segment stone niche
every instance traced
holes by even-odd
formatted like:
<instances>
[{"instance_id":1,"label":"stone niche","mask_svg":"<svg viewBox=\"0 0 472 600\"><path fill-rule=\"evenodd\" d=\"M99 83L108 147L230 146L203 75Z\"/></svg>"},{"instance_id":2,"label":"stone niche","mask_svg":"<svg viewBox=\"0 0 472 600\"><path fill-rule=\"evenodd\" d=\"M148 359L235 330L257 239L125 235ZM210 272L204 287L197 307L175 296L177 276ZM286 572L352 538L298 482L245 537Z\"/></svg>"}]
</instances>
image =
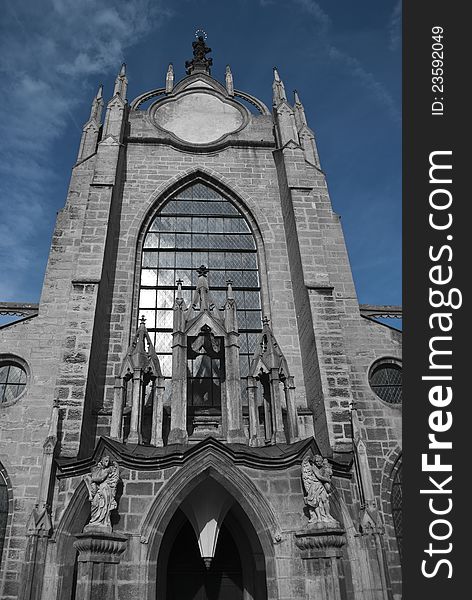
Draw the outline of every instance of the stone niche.
<instances>
[{"instance_id":1,"label":"stone niche","mask_svg":"<svg viewBox=\"0 0 472 600\"><path fill-rule=\"evenodd\" d=\"M205 145L213 143L221 139L228 134L236 132L246 124L248 119L243 107L232 101L224 100L213 92L199 89L199 91L189 91L189 93L183 93L174 98L156 103L151 109L151 119L158 127L172 134L181 141L192 144Z\"/></svg>"}]
</instances>

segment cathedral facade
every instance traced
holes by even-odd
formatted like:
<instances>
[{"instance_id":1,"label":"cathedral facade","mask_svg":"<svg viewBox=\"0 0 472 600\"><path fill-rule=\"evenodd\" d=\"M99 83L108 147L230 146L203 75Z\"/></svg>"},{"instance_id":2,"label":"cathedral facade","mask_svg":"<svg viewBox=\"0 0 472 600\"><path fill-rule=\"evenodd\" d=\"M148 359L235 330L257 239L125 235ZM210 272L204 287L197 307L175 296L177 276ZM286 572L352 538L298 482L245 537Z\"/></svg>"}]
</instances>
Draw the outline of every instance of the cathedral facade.
<instances>
[{"instance_id":1,"label":"cathedral facade","mask_svg":"<svg viewBox=\"0 0 472 600\"><path fill-rule=\"evenodd\" d=\"M375 316L394 312L394 307L365 307L358 304L339 217L333 212L315 141L298 94L289 102L278 70L274 71L272 109L250 94L236 89L228 66L223 84L212 77L210 51L202 36L193 43L193 59L186 62L186 76L177 82L170 64L164 85L128 101L126 67L118 73L112 98L105 107L101 88L92 102L90 118L85 124L65 206L58 215L40 302L27 316L0 329L0 598L7 600L352 600L400 600L401 589L401 334L375 320Z\"/></svg>"}]
</instances>

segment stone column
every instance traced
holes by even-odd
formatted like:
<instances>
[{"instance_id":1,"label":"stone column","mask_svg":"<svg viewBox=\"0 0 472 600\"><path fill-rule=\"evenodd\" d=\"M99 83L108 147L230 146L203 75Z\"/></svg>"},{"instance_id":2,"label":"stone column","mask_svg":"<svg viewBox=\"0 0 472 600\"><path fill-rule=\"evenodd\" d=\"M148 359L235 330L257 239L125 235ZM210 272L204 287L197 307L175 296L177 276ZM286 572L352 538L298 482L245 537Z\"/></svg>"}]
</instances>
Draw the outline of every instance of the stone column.
<instances>
[{"instance_id":1,"label":"stone column","mask_svg":"<svg viewBox=\"0 0 472 600\"><path fill-rule=\"evenodd\" d=\"M241 382L239 358L239 333L233 332L225 336L225 354L226 394L226 403L228 430L227 434L229 442L238 443L245 443L246 440L242 424Z\"/></svg>"},{"instance_id":2,"label":"stone column","mask_svg":"<svg viewBox=\"0 0 472 600\"><path fill-rule=\"evenodd\" d=\"M115 381L114 392L114 396L112 412L112 417L110 431L110 437L121 441L122 435L123 400L124 390L123 381L120 377L116 377Z\"/></svg>"},{"instance_id":3,"label":"stone column","mask_svg":"<svg viewBox=\"0 0 472 600\"><path fill-rule=\"evenodd\" d=\"M293 443L299 439L298 419L294 395L295 386L293 377L289 376L283 383L284 387L284 393L286 402L288 422L288 431L289 443Z\"/></svg>"},{"instance_id":4,"label":"stone column","mask_svg":"<svg viewBox=\"0 0 472 600\"><path fill-rule=\"evenodd\" d=\"M48 515L45 515L50 524L44 528L36 526L34 530L27 532L27 542L22 567L19 594L18 596L19 600L40 600L43 589L45 565L46 566L48 542L51 531L51 526ZM33 514L35 517L38 511L34 510Z\"/></svg>"},{"instance_id":5,"label":"stone column","mask_svg":"<svg viewBox=\"0 0 472 600\"><path fill-rule=\"evenodd\" d=\"M77 539L74 545L78 552L78 568L75 600L114 600L117 596L117 566L126 547L128 537L116 533L90 530L76 535Z\"/></svg>"},{"instance_id":6,"label":"stone column","mask_svg":"<svg viewBox=\"0 0 472 600\"><path fill-rule=\"evenodd\" d=\"M171 412L171 429L169 435L168 443L185 443L188 441L187 426L187 340L186 335L178 331L174 331L173 335L172 358L172 389Z\"/></svg>"},{"instance_id":7,"label":"stone column","mask_svg":"<svg viewBox=\"0 0 472 600\"><path fill-rule=\"evenodd\" d=\"M141 370L136 370L133 375L132 394L132 406L130 428L130 432L127 441L130 443L140 443L141 439L141 424L142 402L142 377Z\"/></svg>"},{"instance_id":8,"label":"stone column","mask_svg":"<svg viewBox=\"0 0 472 600\"><path fill-rule=\"evenodd\" d=\"M162 430L163 424L163 404L165 387L164 386L164 377L159 377L153 384L153 401L152 424L151 444L155 446L163 446Z\"/></svg>"},{"instance_id":9,"label":"stone column","mask_svg":"<svg viewBox=\"0 0 472 600\"><path fill-rule=\"evenodd\" d=\"M259 428L258 425L257 402L257 398L256 393L257 385L254 377L250 376L247 379L248 402L249 420L249 446L258 446L258 432Z\"/></svg>"},{"instance_id":10,"label":"stone column","mask_svg":"<svg viewBox=\"0 0 472 600\"><path fill-rule=\"evenodd\" d=\"M307 600L344 600L346 596L345 582L343 574L341 558L342 554L342 547L346 542L344 529L336 524L331 525L323 523L319 523L311 526L305 530L295 533L295 543L301 551L301 557L304 564L306 576L305 584Z\"/></svg>"},{"instance_id":11,"label":"stone column","mask_svg":"<svg viewBox=\"0 0 472 600\"><path fill-rule=\"evenodd\" d=\"M271 404L272 422L272 441L276 443L285 443L286 441L283 424L280 396L280 381L278 369L270 369L270 381Z\"/></svg>"}]
</instances>

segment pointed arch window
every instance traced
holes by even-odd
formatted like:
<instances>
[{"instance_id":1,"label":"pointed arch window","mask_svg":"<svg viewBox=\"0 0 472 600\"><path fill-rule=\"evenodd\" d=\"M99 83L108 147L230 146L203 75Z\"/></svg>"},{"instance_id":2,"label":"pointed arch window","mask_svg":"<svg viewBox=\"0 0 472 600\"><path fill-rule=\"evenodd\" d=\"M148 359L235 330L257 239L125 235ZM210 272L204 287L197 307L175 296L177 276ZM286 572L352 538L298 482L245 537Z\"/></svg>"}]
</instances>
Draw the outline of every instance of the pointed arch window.
<instances>
[{"instance_id":1,"label":"pointed arch window","mask_svg":"<svg viewBox=\"0 0 472 600\"><path fill-rule=\"evenodd\" d=\"M394 476L392 484L391 495L392 516L394 524L394 528L397 541L400 558L402 561L402 541L403 537L402 516L402 463L400 457Z\"/></svg>"},{"instance_id":2,"label":"pointed arch window","mask_svg":"<svg viewBox=\"0 0 472 600\"><path fill-rule=\"evenodd\" d=\"M4 476L1 471L2 471L2 466L0 463L0 565L2 561L3 548L6 534L6 530L8 517L8 490L7 483Z\"/></svg>"},{"instance_id":3,"label":"pointed arch window","mask_svg":"<svg viewBox=\"0 0 472 600\"><path fill-rule=\"evenodd\" d=\"M216 304L222 308L226 298L227 279L232 281L238 313L241 378L246 378L257 341L257 335L261 330L261 304L259 272L255 239L245 218L231 201L213 188L200 182L190 185L170 198L154 217L145 236L142 255L139 304L139 318L146 317L146 326L153 342L165 377L171 378L172 311L178 279L183 282L182 287L185 302L189 306L198 276L196 270L200 265L208 266L208 281ZM241 385L243 396L246 392L246 381ZM208 371L213 377L217 364ZM192 367L198 370L201 366L196 363Z\"/></svg>"}]
</instances>

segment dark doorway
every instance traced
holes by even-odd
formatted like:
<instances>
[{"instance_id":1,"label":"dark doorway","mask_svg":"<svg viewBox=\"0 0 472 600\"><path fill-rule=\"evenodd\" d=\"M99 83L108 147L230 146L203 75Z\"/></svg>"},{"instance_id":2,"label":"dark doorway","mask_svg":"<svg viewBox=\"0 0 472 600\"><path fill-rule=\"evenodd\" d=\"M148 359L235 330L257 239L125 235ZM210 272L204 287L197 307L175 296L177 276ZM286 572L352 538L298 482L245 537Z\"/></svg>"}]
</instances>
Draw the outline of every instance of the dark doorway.
<instances>
[{"instance_id":1,"label":"dark doorway","mask_svg":"<svg viewBox=\"0 0 472 600\"><path fill-rule=\"evenodd\" d=\"M231 534L223 523L219 534L215 556L208 569L200 555L196 536L189 521L186 520L176 537L169 557L167 571L167 591L166 600L243 600L243 579L241 562L237 546Z\"/></svg>"}]
</instances>

